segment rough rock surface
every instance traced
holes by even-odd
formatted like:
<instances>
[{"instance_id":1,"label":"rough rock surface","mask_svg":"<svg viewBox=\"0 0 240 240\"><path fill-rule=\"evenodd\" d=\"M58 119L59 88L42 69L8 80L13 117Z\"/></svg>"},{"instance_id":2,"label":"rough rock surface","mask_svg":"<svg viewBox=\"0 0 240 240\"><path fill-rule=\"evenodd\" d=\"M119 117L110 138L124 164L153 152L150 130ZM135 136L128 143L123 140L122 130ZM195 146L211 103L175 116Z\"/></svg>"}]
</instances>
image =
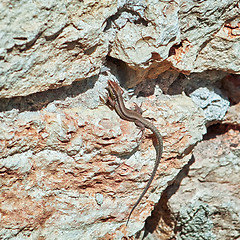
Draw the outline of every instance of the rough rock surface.
<instances>
[{"instance_id":1,"label":"rough rock surface","mask_svg":"<svg viewBox=\"0 0 240 240\"><path fill-rule=\"evenodd\" d=\"M192 148L196 142L200 140L205 132L203 112L195 106L189 97L179 96L172 98L161 96L153 96L143 102L142 108L147 110L143 115L156 119L155 124L159 129L167 129L162 133L165 140L163 159L156 178L151 188L154 192L149 192L134 213L126 231L125 222L133 203L140 194L148 179L154 162L155 152L152 146L151 138L147 137L139 147L139 130L131 123L120 121L118 116L105 106L90 110L84 102L84 98L91 93L86 93L76 98L70 98L64 102L58 101L50 104L40 111L19 113L16 109L1 115L1 185L2 191L1 196L1 236L13 237L16 233L20 238L28 235L62 239L78 237L88 238L89 234L105 238L107 233L118 238L123 237L126 233L133 234L142 226L153 205L157 202L162 190L189 159L189 152L185 152L187 148ZM16 226L14 232L8 229L12 225ZM37 228L44 225L44 231ZM34 227L38 229L30 234ZM91 89L92 95L96 89ZM182 161L177 160L178 156ZM156 112L156 107L160 109Z\"/></svg>"},{"instance_id":2,"label":"rough rock surface","mask_svg":"<svg viewBox=\"0 0 240 240\"><path fill-rule=\"evenodd\" d=\"M174 63L174 67L176 67L183 71L189 70L191 72L201 72L207 70L212 70L214 69L234 72L239 74L239 42L240 36L239 31L240 27L239 22L239 13L240 9L238 0L214 1L210 0L202 1L194 1L182 0L180 4L179 16L180 22L182 46L180 46L177 50L180 56Z\"/></svg>"},{"instance_id":3,"label":"rough rock surface","mask_svg":"<svg viewBox=\"0 0 240 240\"><path fill-rule=\"evenodd\" d=\"M3 0L0 4L0 215L0 239L140 239L234 239L239 238L239 165L240 160L239 149L240 54L240 9L239 0L207 1L168 0L164 1L150 0L94 1L52 1L13 1ZM133 213L128 227L126 220L131 209L144 188L152 170L155 158L154 139L150 131L146 130L144 140L140 141L139 129L132 123L122 120L99 100L99 96L106 98L107 79L118 81L124 89L131 87L136 88L123 94L128 107L133 108L136 101L144 111L143 116L151 119L163 136L164 152L158 171L149 190Z\"/></svg>"},{"instance_id":4,"label":"rough rock surface","mask_svg":"<svg viewBox=\"0 0 240 240\"><path fill-rule=\"evenodd\" d=\"M239 229L240 224L239 205L239 194L240 142L240 127L236 120L239 115L239 104L231 107L226 115L226 120L225 124L217 124L210 127L202 142L198 143L193 152L193 156L177 175L173 183L164 190L160 199L151 215L147 220L144 230L138 236L147 236L146 239L186 239L196 240L199 239L238 239L240 234Z\"/></svg>"},{"instance_id":5,"label":"rough rock surface","mask_svg":"<svg viewBox=\"0 0 240 240\"><path fill-rule=\"evenodd\" d=\"M194 150L194 161L189 168L188 175L181 183L177 192L170 198L169 203L172 212L178 220L177 229L177 239L237 239L240 234L239 230L240 228L240 202L239 198L240 192L239 176L240 166L240 128L230 128L227 126L216 125L218 126L211 127L206 139L197 145ZM214 136L217 127L219 133Z\"/></svg>"},{"instance_id":6,"label":"rough rock surface","mask_svg":"<svg viewBox=\"0 0 240 240\"><path fill-rule=\"evenodd\" d=\"M2 13L0 17L1 36L0 41L0 58L1 62L0 75L0 97L9 98L16 96L22 96L70 84L74 81L83 79L98 74L107 55L119 60L125 65L125 70L128 77L129 85L133 86L138 82L148 78L157 78L159 74L172 67L183 73L199 72L215 69L239 73L240 69L239 52L239 20L240 9L238 0L217 1L213 5L212 0L191 2L187 1L171 1L161 2L153 0L147 1L73 1L69 2L63 1L38 1L30 2L26 1L10 2L5 0L0 4Z\"/></svg>"},{"instance_id":7,"label":"rough rock surface","mask_svg":"<svg viewBox=\"0 0 240 240\"><path fill-rule=\"evenodd\" d=\"M227 97L223 96L220 90L218 89L198 88L198 89L194 91L189 95L196 104L198 106L203 109L205 116L206 120L209 122L220 120L222 120L226 113L229 108L230 103Z\"/></svg>"}]
</instances>

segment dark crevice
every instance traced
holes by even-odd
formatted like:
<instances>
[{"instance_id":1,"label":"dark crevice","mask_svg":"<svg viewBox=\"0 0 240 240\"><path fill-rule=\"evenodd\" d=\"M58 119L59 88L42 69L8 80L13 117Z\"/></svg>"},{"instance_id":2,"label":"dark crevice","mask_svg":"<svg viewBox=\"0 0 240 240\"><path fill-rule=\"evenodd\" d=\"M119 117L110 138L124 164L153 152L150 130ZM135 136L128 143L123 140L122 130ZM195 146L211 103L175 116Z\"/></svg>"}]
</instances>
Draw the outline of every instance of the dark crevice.
<instances>
[{"instance_id":1,"label":"dark crevice","mask_svg":"<svg viewBox=\"0 0 240 240\"><path fill-rule=\"evenodd\" d=\"M112 72L112 74L116 76L119 81L121 86L125 88L126 88L130 87L128 85L132 78L134 78L135 74L135 70L131 69L124 61L108 56L107 55L106 60L107 62L114 66L113 71L110 67L110 72Z\"/></svg>"},{"instance_id":2,"label":"dark crevice","mask_svg":"<svg viewBox=\"0 0 240 240\"><path fill-rule=\"evenodd\" d=\"M182 169L177 175L175 179L172 183L172 184L167 187L162 194L160 199L158 203L156 204L155 205L154 209L151 214L151 216L147 218L144 228L144 234L143 239L146 238L149 233L152 233L157 230L160 221L165 223L164 224L166 225L173 229L174 233L180 230L176 228L176 222L174 218L171 213L171 211L168 206L168 202L171 197L177 192L183 179L188 175L190 167L195 161L195 159L193 155L192 157L189 161ZM163 234L164 234L164 230L160 230Z\"/></svg>"},{"instance_id":3,"label":"dark crevice","mask_svg":"<svg viewBox=\"0 0 240 240\"><path fill-rule=\"evenodd\" d=\"M175 95L180 94L184 91L185 91L187 85L190 80L187 76L181 73L179 73L179 75L177 79L177 80L174 81L169 87L166 93L170 95Z\"/></svg>"},{"instance_id":4,"label":"dark crevice","mask_svg":"<svg viewBox=\"0 0 240 240\"><path fill-rule=\"evenodd\" d=\"M171 95L170 92L173 95L182 93L183 89L180 85L181 74L176 74L176 72L174 71L169 70L167 76L166 75L164 71L162 74L158 75L158 77L154 79L149 79L146 81L140 82L136 87L134 91L137 96L138 97L142 96L144 97L148 97L154 94L155 88L157 84L159 87L163 92L163 93ZM173 82L176 82L176 85L178 82L178 87L173 91L171 91L169 92L170 87L172 86ZM182 73L183 77L181 77L185 79L184 75ZM178 79L178 81L174 80L177 79Z\"/></svg>"},{"instance_id":5,"label":"dark crevice","mask_svg":"<svg viewBox=\"0 0 240 240\"><path fill-rule=\"evenodd\" d=\"M173 55L176 55L176 49L182 48L183 46L181 41L180 44L175 44L170 48L169 53L169 57Z\"/></svg>"},{"instance_id":6,"label":"dark crevice","mask_svg":"<svg viewBox=\"0 0 240 240\"><path fill-rule=\"evenodd\" d=\"M51 102L55 101L56 100L64 100L68 97L75 97L93 87L97 79L97 76L95 76L87 79L75 82L68 86L64 86L57 89L52 89L42 92L35 93L27 96L13 97L15 98L5 99L0 99L0 112L7 111L9 111L13 109L17 109L21 112L26 111L35 111L40 110L45 107Z\"/></svg>"},{"instance_id":7,"label":"dark crevice","mask_svg":"<svg viewBox=\"0 0 240 240\"><path fill-rule=\"evenodd\" d=\"M14 40L26 41L27 39L27 37L13 37Z\"/></svg>"},{"instance_id":8,"label":"dark crevice","mask_svg":"<svg viewBox=\"0 0 240 240\"><path fill-rule=\"evenodd\" d=\"M104 217L98 220L101 222L109 222L111 219L111 221L117 218L113 216L108 216L110 217L105 217L104 219Z\"/></svg>"},{"instance_id":9,"label":"dark crevice","mask_svg":"<svg viewBox=\"0 0 240 240\"><path fill-rule=\"evenodd\" d=\"M154 91L156 83L156 79L152 80L145 81L140 83L136 86L135 91L134 91L138 98L139 97L148 97L154 94Z\"/></svg>"},{"instance_id":10,"label":"dark crevice","mask_svg":"<svg viewBox=\"0 0 240 240\"><path fill-rule=\"evenodd\" d=\"M229 98L231 105L234 105L239 103L240 101L240 75L238 74L229 74L222 79L221 84L221 88L224 94Z\"/></svg>"},{"instance_id":11,"label":"dark crevice","mask_svg":"<svg viewBox=\"0 0 240 240\"><path fill-rule=\"evenodd\" d=\"M62 32L67 25L65 26L55 33L54 33L51 35L45 36L45 39L48 41L52 41L56 39Z\"/></svg>"},{"instance_id":12,"label":"dark crevice","mask_svg":"<svg viewBox=\"0 0 240 240\"><path fill-rule=\"evenodd\" d=\"M123 7L115 14L107 18L105 21L107 23L106 26L103 31L106 31L113 27L114 27L118 27L117 26L115 23L114 26L113 25L114 21L116 21L120 16L121 18L122 13L126 12L131 14L133 16L137 16L138 20L137 18L133 23L138 25L140 24L146 26L148 26L148 22L141 17L138 13L132 10L127 8L128 7ZM129 20L128 18L127 21L131 22L130 18Z\"/></svg>"},{"instance_id":13,"label":"dark crevice","mask_svg":"<svg viewBox=\"0 0 240 240\"><path fill-rule=\"evenodd\" d=\"M213 125L212 125L207 128L207 133L203 136L203 140L208 140L216 138L216 136L221 135L223 135L231 129L240 131L240 126L238 125L228 124L224 124L218 123Z\"/></svg>"},{"instance_id":14,"label":"dark crevice","mask_svg":"<svg viewBox=\"0 0 240 240\"><path fill-rule=\"evenodd\" d=\"M8 48L7 51L8 54L12 52L14 48L15 47L10 47L12 48Z\"/></svg>"},{"instance_id":15,"label":"dark crevice","mask_svg":"<svg viewBox=\"0 0 240 240\"><path fill-rule=\"evenodd\" d=\"M103 25L104 25L106 21L106 25L104 29L103 28L103 32L105 32L110 29L112 28L112 17L114 16L112 16L108 17L104 22Z\"/></svg>"},{"instance_id":16,"label":"dark crevice","mask_svg":"<svg viewBox=\"0 0 240 240\"><path fill-rule=\"evenodd\" d=\"M22 52L30 49L36 42L40 37L42 35L43 31L41 32L39 32L35 37L35 38L25 44L25 47L21 46L19 49L20 52Z\"/></svg>"},{"instance_id":17,"label":"dark crevice","mask_svg":"<svg viewBox=\"0 0 240 240\"><path fill-rule=\"evenodd\" d=\"M90 55L95 52L98 46L99 45L95 45L85 50L84 49L84 53L87 55Z\"/></svg>"}]
</instances>

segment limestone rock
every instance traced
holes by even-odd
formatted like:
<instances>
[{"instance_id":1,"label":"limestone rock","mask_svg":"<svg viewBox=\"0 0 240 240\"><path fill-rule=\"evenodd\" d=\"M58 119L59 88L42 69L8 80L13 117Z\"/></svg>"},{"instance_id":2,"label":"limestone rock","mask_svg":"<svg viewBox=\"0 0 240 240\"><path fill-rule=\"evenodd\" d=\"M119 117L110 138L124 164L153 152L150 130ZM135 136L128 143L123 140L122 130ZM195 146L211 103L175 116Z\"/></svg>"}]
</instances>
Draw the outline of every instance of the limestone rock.
<instances>
[{"instance_id":1,"label":"limestone rock","mask_svg":"<svg viewBox=\"0 0 240 240\"><path fill-rule=\"evenodd\" d=\"M184 229L184 231L178 231L178 239L233 239L239 237L239 208L240 204L239 197L239 179L240 157L239 153L240 145L240 138L239 129L228 129L228 127L220 126L218 135L214 138L214 132L209 132L209 138L198 144L194 151L194 161L189 166L189 171L186 177L182 181L177 192L169 199L169 205L174 215L178 220L178 229ZM197 222L194 222L190 212L195 212L196 204L200 205L204 203L204 207L198 207L206 212L205 216L199 217ZM206 226L207 222L211 228ZM174 189L170 189L169 194ZM190 217L192 220L187 221Z\"/></svg>"},{"instance_id":2,"label":"limestone rock","mask_svg":"<svg viewBox=\"0 0 240 240\"><path fill-rule=\"evenodd\" d=\"M9 239L17 234L18 237L39 236L49 239L55 238L64 239L67 235L71 239L82 237L86 239L91 235L94 240L96 235L106 240L109 233L114 238L118 239L126 235L134 235L144 224L146 218L159 198L163 190L189 159L189 150L200 140L205 132L205 123L202 111L196 107L189 97L179 95L174 97L156 97L134 100L142 103L142 108L146 110L143 116L154 118L155 124L163 135L164 141L164 154L156 177L150 189L133 214L128 227L125 226L127 217L133 205L145 186L153 167L155 156L155 150L152 143L150 131L146 131L146 137L141 145L139 141L139 131L133 123L121 120L116 114L105 106L89 110L84 102L85 94L71 99L53 102L40 111L19 113L14 110L2 114L0 126L2 130L1 137L1 195L1 226L0 236ZM96 88L91 91L96 92ZM10 226L15 226L12 230Z\"/></svg>"},{"instance_id":3,"label":"limestone rock","mask_svg":"<svg viewBox=\"0 0 240 240\"><path fill-rule=\"evenodd\" d=\"M219 89L198 88L198 89L191 93L190 96L192 99L196 104L197 105L203 109L205 116L207 121L211 122L219 120L222 120L226 113L230 105L230 103L228 99L224 96L223 95Z\"/></svg>"},{"instance_id":4,"label":"limestone rock","mask_svg":"<svg viewBox=\"0 0 240 240\"><path fill-rule=\"evenodd\" d=\"M171 58L174 68L176 68L183 72L202 72L206 70L221 70L239 73L240 69L239 54L238 54L240 45L239 42L240 35L237 34L233 35L232 30L239 29L239 12L240 10L238 0L216 1L214 3L210 0L204 1L197 1L193 2L183 0L180 4L179 17L181 32L181 44L180 44L174 48L175 52Z\"/></svg>"},{"instance_id":5,"label":"limestone rock","mask_svg":"<svg viewBox=\"0 0 240 240\"><path fill-rule=\"evenodd\" d=\"M0 4L0 215L0 239L136 239L140 236L165 240L174 239L230 239L239 237L239 180L239 87L240 57L239 50L240 8L238 0L206 1L169 0L165 1L150 0L92 1L28 1L24 0L14 1L3 0ZM128 226L125 225L129 212L144 188L152 170L155 158L154 139L150 130L145 130L145 136L141 142L139 130L132 122L123 121L98 98L106 99L106 88L108 79L120 82L127 107L134 108L134 101L144 110L143 116L149 118L163 135L164 150L159 169L149 190L133 213ZM217 121L218 125L209 126Z\"/></svg>"},{"instance_id":6,"label":"limestone rock","mask_svg":"<svg viewBox=\"0 0 240 240\"><path fill-rule=\"evenodd\" d=\"M14 96L24 96L34 93L69 85L77 81L99 74L101 68L107 55L119 60L124 63L125 73L128 77L130 87L147 78L153 79L172 67L183 73L200 72L211 69L228 71L239 73L239 11L238 0L229 0L212 5L211 0L191 3L187 1L171 1L161 2L153 0L149 1L107 1L101 2L72 1L68 3L64 1L30 2L23 0L8 5L6 0L1 3L2 12L0 22L1 31L0 46L0 98L10 98Z\"/></svg>"},{"instance_id":7,"label":"limestone rock","mask_svg":"<svg viewBox=\"0 0 240 240\"><path fill-rule=\"evenodd\" d=\"M15 96L25 96L33 93L56 88L66 85L70 85L74 81L83 79L98 74L103 63L104 58L107 54L109 42L108 35L103 32L104 26L104 22L113 12L115 8L111 1L107 2L99 2L95 8L91 8L91 3L74 1L70 3L63 1L46 1L30 2L23 0L9 4L6 0L1 5L2 12L0 22L1 33L0 44L1 54L0 58L1 62L0 73L0 97L9 98ZM97 20L91 16L98 16ZM105 10L109 8L109 12Z\"/></svg>"}]
</instances>

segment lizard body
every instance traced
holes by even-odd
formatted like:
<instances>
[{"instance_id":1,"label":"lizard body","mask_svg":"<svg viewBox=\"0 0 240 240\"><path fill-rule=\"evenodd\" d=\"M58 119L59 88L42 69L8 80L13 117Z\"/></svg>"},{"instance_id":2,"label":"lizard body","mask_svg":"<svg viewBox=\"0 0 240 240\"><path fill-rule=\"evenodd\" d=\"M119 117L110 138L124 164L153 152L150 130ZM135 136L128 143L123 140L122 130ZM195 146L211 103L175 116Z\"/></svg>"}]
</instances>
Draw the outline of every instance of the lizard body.
<instances>
[{"instance_id":1,"label":"lizard body","mask_svg":"<svg viewBox=\"0 0 240 240\"><path fill-rule=\"evenodd\" d=\"M139 112L139 108L138 106L138 111L134 111L127 108L126 108L123 100L122 93L123 92L119 85L115 82L108 80L108 86L107 90L109 91L108 102L111 106L122 119L125 120L133 122L143 131L146 128L150 129L156 137L157 141L157 143L155 147L156 151L156 158L154 167L149 180L143 191L134 205L130 212L128 218L127 223L127 225L130 218L130 217L134 210L140 202L150 186L153 180L160 162L163 150L163 144L162 137L160 133L156 127L150 122L144 118L142 116Z\"/></svg>"}]
</instances>

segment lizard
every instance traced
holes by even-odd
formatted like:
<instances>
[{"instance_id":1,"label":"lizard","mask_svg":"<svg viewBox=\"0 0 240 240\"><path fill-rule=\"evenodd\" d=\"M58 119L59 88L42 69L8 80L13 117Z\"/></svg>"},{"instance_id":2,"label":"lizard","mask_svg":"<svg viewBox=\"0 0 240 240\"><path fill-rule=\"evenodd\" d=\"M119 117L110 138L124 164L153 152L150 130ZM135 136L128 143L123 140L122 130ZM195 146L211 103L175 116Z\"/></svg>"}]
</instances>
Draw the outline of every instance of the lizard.
<instances>
[{"instance_id":1,"label":"lizard","mask_svg":"<svg viewBox=\"0 0 240 240\"><path fill-rule=\"evenodd\" d=\"M140 111L140 107L138 107L136 103L135 106L135 111L129 109L125 106L122 95L123 91L117 83L113 81L109 80L108 81L108 85L107 89L109 94L108 93L107 102L113 110L114 109L121 119L129 121L134 122L136 126L140 128L142 132L142 136L144 133L144 129L147 128L151 130L156 137L157 141L157 143L155 147L156 151L156 155L155 164L153 169L149 180L143 191L134 205L129 214L126 225L127 225L134 210L140 202L148 190L153 180L160 162L161 157L163 152L163 142L162 137L160 133L156 127L154 125L141 115Z\"/></svg>"}]
</instances>

